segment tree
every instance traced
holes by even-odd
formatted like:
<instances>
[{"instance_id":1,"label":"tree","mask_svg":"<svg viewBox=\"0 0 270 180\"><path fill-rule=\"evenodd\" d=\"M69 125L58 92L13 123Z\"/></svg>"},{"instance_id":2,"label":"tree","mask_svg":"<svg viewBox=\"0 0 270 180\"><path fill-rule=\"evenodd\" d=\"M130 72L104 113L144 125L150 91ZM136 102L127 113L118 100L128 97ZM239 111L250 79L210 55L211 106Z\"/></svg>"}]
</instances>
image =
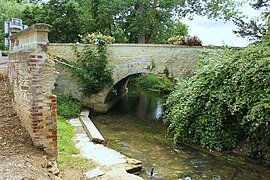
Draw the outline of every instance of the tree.
<instances>
[{"instance_id":1,"label":"tree","mask_svg":"<svg viewBox=\"0 0 270 180\"><path fill-rule=\"evenodd\" d=\"M129 20L127 20L129 32L136 37L138 37L143 42L155 42L154 39L155 36L159 36L165 32L168 27L172 24L172 17L180 19L187 16L191 18L194 14L201 15L206 15L210 18L216 18L218 17L227 20L236 15L238 11L235 11L237 4L230 0L224 0L218 1L214 0L210 1L204 0L190 0L188 1L184 0L180 1L174 0L157 0L153 1L145 0L137 1L133 1L134 8L128 8L134 10L130 13L125 14L131 14Z\"/></svg>"},{"instance_id":2,"label":"tree","mask_svg":"<svg viewBox=\"0 0 270 180\"><path fill-rule=\"evenodd\" d=\"M53 28L49 35L49 42L56 42L60 43L67 42L78 42L79 40L78 34L80 34L80 27L81 27L78 8L79 4L75 1L69 0L63 1L55 0L51 0L47 3L39 4L31 4L25 9L24 14L22 18L27 25L31 25L37 23L45 23L49 24L53 26Z\"/></svg>"},{"instance_id":3,"label":"tree","mask_svg":"<svg viewBox=\"0 0 270 180\"><path fill-rule=\"evenodd\" d=\"M235 30L234 33L241 37L246 37L250 40L257 40L261 41L263 37L264 37L267 35L267 31L269 33L268 29L270 26L270 12L268 9L270 6L270 1L266 0L252 0L252 2L250 4L254 9L261 10L263 11L260 18L254 18L249 21L250 22L245 22L244 20L240 18L236 18L233 20L236 25L238 26L238 30Z\"/></svg>"},{"instance_id":4,"label":"tree","mask_svg":"<svg viewBox=\"0 0 270 180\"><path fill-rule=\"evenodd\" d=\"M4 33L4 22L6 21L10 21L12 17L13 18L20 18L22 17L22 13L24 9L25 9L27 5L27 1L25 0L23 0L19 2L15 0L0 0L0 38L0 50L3 49L1 50L5 49L4 42L4 37L6 36Z\"/></svg>"},{"instance_id":5,"label":"tree","mask_svg":"<svg viewBox=\"0 0 270 180\"><path fill-rule=\"evenodd\" d=\"M29 22L45 22L53 25L53 30L50 34L51 42L76 42L78 39L76 34L97 31L111 35L117 34L119 42L129 41L127 42L136 42L159 43L163 42L173 22L173 18L179 20L184 17L189 16L191 19L194 14L201 15L205 15L211 18L219 18L227 20L238 14L236 8L238 4L232 0L124 0L64 0L60 1L56 0L51 0L47 3L44 3L41 9L35 14L36 10L30 10L36 7L32 5L25 13L24 21ZM32 13L34 18L28 15Z\"/></svg>"},{"instance_id":6,"label":"tree","mask_svg":"<svg viewBox=\"0 0 270 180\"><path fill-rule=\"evenodd\" d=\"M205 15L211 18L216 18L218 17L227 20L237 15L237 11L236 8L238 4L232 0L161 0L128 0L124 1L118 0L111 1L105 0L91 0L93 9L92 17L95 18L97 30L104 31L104 28L111 30L115 26L121 27L124 31L130 43L131 42L157 42L157 36L163 35L173 21L172 17L180 19L187 16L191 17L195 14L200 15Z\"/></svg>"}]
</instances>

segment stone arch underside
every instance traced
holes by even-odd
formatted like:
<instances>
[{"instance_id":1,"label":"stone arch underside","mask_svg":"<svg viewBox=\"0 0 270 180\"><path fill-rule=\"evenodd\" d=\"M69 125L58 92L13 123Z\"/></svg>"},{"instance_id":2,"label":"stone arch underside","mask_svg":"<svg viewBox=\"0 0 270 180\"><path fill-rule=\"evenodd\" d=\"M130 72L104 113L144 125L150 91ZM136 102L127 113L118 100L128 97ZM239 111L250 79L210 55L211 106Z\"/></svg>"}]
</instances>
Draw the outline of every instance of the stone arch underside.
<instances>
[{"instance_id":1,"label":"stone arch underside","mask_svg":"<svg viewBox=\"0 0 270 180\"><path fill-rule=\"evenodd\" d=\"M110 102L114 98L118 96L122 96L121 95L126 93L127 91L127 86L131 78L139 74L152 74L162 77L166 78L164 74L156 74L149 72L138 72L140 73L136 73L128 75L117 82L112 86L105 98L104 103Z\"/></svg>"},{"instance_id":2,"label":"stone arch underside","mask_svg":"<svg viewBox=\"0 0 270 180\"><path fill-rule=\"evenodd\" d=\"M89 106L95 110L96 111L101 112L105 112L112 106L113 106L119 96L121 96L127 92L126 89L126 87L128 83L132 76L139 74L154 74L163 77L164 74L158 73L156 73L144 71L142 72L138 72L126 75L121 79L117 81L114 80L113 86L109 87L105 87L103 90L96 94L92 95L89 98L85 99L85 104L89 103Z\"/></svg>"}]
</instances>

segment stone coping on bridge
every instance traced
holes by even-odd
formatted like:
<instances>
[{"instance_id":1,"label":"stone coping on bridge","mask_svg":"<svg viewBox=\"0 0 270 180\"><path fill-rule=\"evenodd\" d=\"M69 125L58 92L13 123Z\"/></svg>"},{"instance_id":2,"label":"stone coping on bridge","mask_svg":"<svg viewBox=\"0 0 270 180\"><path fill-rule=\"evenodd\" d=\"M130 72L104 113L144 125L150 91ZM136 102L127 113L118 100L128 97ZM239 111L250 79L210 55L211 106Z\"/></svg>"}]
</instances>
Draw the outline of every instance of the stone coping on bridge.
<instances>
[{"instance_id":1,"label":"stone coping on bridge","mask_svg":"<svg viewBox=\"0 0 270 180\"><path fill-rule=\"evenodd\" d=\"M112 47L145 47L160 47L177 48L192 48L209 49L218 49L225 48L222 46L188 46L182 45L164 44L147 44L129 43L113 43L115 44L110 44L107 46ZM75 43L50 43L49 46L70 46L74 45L79 46L83 46L87 45L91 46L91 44Z\"/></svg>"}]
</instances>

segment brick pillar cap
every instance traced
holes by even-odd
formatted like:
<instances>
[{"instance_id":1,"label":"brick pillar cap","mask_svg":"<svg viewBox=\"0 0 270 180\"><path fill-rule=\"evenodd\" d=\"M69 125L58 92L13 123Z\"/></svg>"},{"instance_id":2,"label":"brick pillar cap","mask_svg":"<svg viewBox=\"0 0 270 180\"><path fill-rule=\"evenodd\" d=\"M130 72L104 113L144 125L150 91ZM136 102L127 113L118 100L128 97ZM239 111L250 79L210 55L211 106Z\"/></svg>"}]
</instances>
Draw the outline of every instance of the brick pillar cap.
<instances>
[{"instance_id":1,"label":"brick pillar cap","mask_svg":"<svg viewBox=\"0 0 270 180\"><path fill-rule=\"evenodd\" d=\"M11 37L10 35L10 39L14 39L18 37L19 36L20 36L25 33L38 32L50 32L52 28L52 26L48 24L44 23L37 23L39 24L35 24L24 30L12 35Z\"/></svg>"}]
</instances>

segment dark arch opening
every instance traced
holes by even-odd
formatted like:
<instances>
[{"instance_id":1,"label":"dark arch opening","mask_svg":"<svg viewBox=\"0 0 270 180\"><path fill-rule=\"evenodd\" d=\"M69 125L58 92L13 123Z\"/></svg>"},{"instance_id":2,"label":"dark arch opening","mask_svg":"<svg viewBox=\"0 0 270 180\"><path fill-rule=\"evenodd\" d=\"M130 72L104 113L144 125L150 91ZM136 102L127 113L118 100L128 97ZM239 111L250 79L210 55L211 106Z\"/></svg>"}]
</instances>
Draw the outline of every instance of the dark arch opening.
<instances>
[{"instance_id":1,"label":"dark arch opening","mask_svg":"<svg viewBox=\"0 0 270 180\"><path fill-rule=\"evenodd\" d=\"M105 103L107 103L112 102L117 100L118 98L119 97L126 93L127 93L127 85L130 80L132 77L133 76L138 74L131 74L133 75L130 75L117 82L109 92L106 98L105 99ZM139 74L141 73L137 73Z\"/></svg>"},{"instance_id":2,"label":"dark arch opening","mask_svg":"<svg viewBox=\"0 0 270 180\"><path fill-rule=\"evenodd\" d=\"M105 103L110 105L110 107L114 105L120 98L128 92L128 87L127 89L128 84L132 78L137 76L141 75L145 76L152 75L159 77L160 77L165 80L167 79L169 82L168 78L165 77L160 75L149 73L137 73L129 75L128 76L117 82L109 92L106 97L105 99Z\"/></svg>"}]
</instances>

